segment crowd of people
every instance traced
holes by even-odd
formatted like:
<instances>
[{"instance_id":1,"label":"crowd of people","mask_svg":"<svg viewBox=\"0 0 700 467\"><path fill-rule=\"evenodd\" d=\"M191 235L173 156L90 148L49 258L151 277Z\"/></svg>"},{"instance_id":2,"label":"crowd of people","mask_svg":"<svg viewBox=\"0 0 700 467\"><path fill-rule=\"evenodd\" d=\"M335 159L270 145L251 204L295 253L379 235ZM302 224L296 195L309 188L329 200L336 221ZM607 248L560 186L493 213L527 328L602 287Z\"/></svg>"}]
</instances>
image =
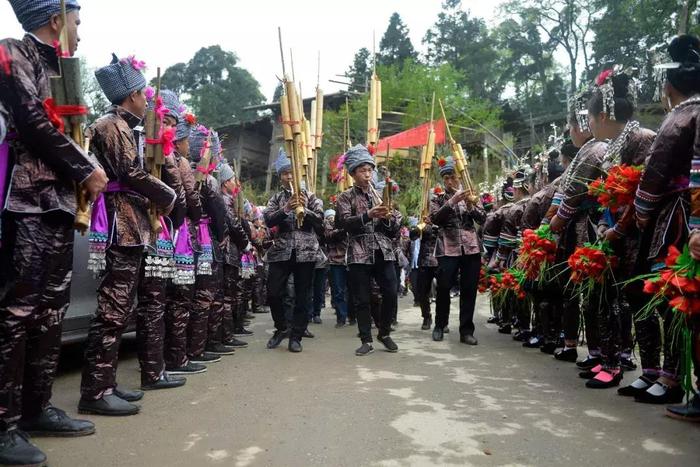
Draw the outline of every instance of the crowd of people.
<instances>
[{"instance_id":1,"label":"crowd of people","mask_svg":"<svg viewBox=\"0 0 700 467\"><path fill-rule=\"evenodd\" d=\"M635 122L634 80L618 68L602 73L591 87L575 97L568 122L568 140L551 151L545 177L535 177L525 165L509 174L497 198L462 186L456 161L449 158L438 163L442 184L430 192L429 215L404 219L397 207L382 200L383 184L396 182L378 175L373 151L360 144L348 149L342 160L353 186L333 197L329 209L315 193L293 187L292 162L282 148L274 166L281 186L263 208L245 200L239 178L224 156L217 132L198 123L171 90L151 90L136 57L114 58L94 74L111 107L86 130L89 152L63 132L62 116L80 114L81 109L53 103L49 78L59 74L59 57L72 56L78 46L79 4L66 0L65 25L58 0L10 0L26 37L1 41L0 97L3 137L0 193L3 197L0 290L0 465L39 465L47 459L28 436L84 436L96 432L93 422L74 419L49 402L61 346L61 325L69 304L78 185L91 202L89 269L101 277L87 339L78 411L85 414L124 416L137 414L145 391L177 388L186 384L186 376L205 372L210 364L245 347L249 322L269 306L275 329L266 346L274 350L286 340L289 352L303 352L302 339L314 337L308 323L319 323L329 281L337 328L357 324L360 345L354 354L361 357L374 353L374 336L388 353L400 351L391 335L397 319L399 293L409 281L422 316L422 327L440 342L448 332L452 297L459 294L459 342L476 346L474 312L478 287L483 275L496 275L517 266L522 234L548 224L556 239L556 268L562 269L577 247L606 239L616 254L615 281L598 285L587 301L567 282L565 269L527 284L527 294L493 302L493 322L525 346L578 365L589 389L620 386L624 372L636 369L632 349L638 343L642 375L617 391L640 402L663 404L680 403L684 394L680 343L673 338L672 307L660 306L643 316L639 313L649 301L637 276L655 270L673 247L689 246L693 258L700 258L698 187L697 115L700 110L700 42L693 36L676 37L669 46L670 61L662 70L664 104L669 112L657 135ZM633 204L615 212L602 211L587 186L619 164L645 167ZM142 389L126 389L117 384L117 366L122 335L135 320ZM700 397L667 409L670 415L690 421L700 418ZM159 178L148 169L148 156L156 148L165 155ZM689 319L698 376L698 315ZM579 361L577 343L583 322L589 355ZM159 134L149 135L143 124L147 114L157 121ZM64 25L70 50L56 48Z\"/></svg>"}]
</instances>

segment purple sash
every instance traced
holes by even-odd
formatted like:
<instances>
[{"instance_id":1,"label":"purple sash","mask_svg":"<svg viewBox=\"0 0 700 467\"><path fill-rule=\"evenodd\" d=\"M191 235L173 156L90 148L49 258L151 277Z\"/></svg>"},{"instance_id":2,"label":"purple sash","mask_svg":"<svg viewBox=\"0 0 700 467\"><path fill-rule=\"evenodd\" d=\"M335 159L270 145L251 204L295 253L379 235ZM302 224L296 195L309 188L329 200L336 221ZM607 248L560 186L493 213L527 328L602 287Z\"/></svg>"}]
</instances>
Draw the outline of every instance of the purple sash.
<instances>
[{"instance_id":1,"label":"purple sash","mask_svg":"<svg viewBox=\"0 0 700 467\"><path fill-rule=\"evenodd\" d=\"M183 223L178 230L177 237L175 244L174 254L175 264L175 274L173 278L173 283L177 285L195 284L195 274L194 253L189 232L189 222L186 217Z\"/></svg>"},{"instance_id":2,"label":"purple sash","mask_svg":"<svg viewBox=\"0 0 700 467\"><path fill-rule=\"evenodd\" d=\"M207 217L202 217L199 223L197 231L197 238L202 252L198 255L197 264L197 268L196 275L212 275L213 251L211 238L208 227L211 220Z\"/></svg>"},{"instance_id":3,"label":"purple sash","mask_svg":"<svg viewBox=\"0 0 700 467\"><path fill-rule=\"evenodd\" d=\"M91 214L90 229L88 237L89 243L89 256L87 269L97 275L106 268L105 252L108 245L109 235L109 224L104 196L102 192L98 197L93 204ZM109 182L104 192L111 192L130 191L126 186L116 182Z\"/></svg>"}]
</instances>

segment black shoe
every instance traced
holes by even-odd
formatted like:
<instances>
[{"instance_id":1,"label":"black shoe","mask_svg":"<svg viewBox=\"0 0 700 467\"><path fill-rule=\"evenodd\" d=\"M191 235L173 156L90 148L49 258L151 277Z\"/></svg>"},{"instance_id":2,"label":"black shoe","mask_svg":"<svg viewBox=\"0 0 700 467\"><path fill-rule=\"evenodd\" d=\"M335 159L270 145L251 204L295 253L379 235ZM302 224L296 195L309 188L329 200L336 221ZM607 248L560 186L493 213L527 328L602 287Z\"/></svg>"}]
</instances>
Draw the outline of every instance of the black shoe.
<instances>
[{"instance_id":1,"label":"black shoe","mask_svg":"<svg viewBox=\"0 0 700 467\"><path fill-rule=\"evenodd\" d=\"M203 373L207 371L207 367L205 365L189 361L185 366L171 369L166 368L166 372L170 375L187 375L198 374Z\"/></svg>"},{"instance_id":2,"label":"black shoe","mask_svg":"<svg viewBox=\"0 0 700 467\"><path fill-rule=\"evenodd\" d=\"M45 465L47 458L45 454L38 448L30 442L28 435L17 429L13 429L8 431L0 431L0 465L5 466L39 467Z\"/></svg>"},{"instance_id":3,"label":"black shoe","mask_svg":"<svg viewBox=\"0 0 700 467\"><path fill-rule=\"evenodd\" d=\"M602 360L600 356L594 356L588 355L585 359L576 363L577 367L583 370L589 370L601 364Z\"/></svg>"},{"instance_id":4,"label":"black shoe","mask_svg":"<svg viewBox=\"0 0 700 467\"><path fill-rule=\"evenodd\" d=\"M322 324L322 318L321 320L320 316L315 316L312 318L312 322L315 324Z\"/></svg>"},{"instance_id":5,"label":"black shoe","mask_svg":"<svg viewBox=\"0 0 700 467\"><path fill-rule=\"evenodd\" d=\"M164 372L159 379L152 383L144 384L140 387L145 391L150 390L169 389L183 386L186 382L186 378L169 374L166 372Z\"/></svg>"},{"instance_id":6,"label":"black shoe","mask_svg":"<svg viewBox=\"0 0 700 467\"><path fill-rule=\"evenodd\" d=\"M530 338L531 334L531 330L519 330L512 338L516 341L523 342L527 342Z\"/></svg>"},{"instance_id":7,"label":"black shoe","mask_svg":"<svg viewBox=\"0 0 700 467\"><path fill-rule=\"evenodd\" d=\"M642 375L631 384L627 386L618 389L617 393L621 396L632 397L639 395L645 392L650 387L654 384L654 381L650 378L644 375Z\"/></svg>"},{"instance_id":8,"label":"black shoe","mask_svg":"<svg viewBox=\"0 0 700 467\"><path fill-rule=\"evenodd\" d=\"M113 390L113 394L120 398L128 402L134 402L139 401L143 398L144 394L141 390L129 390L121 388L117 385Z\"/></svg>"},{"instance_id":9,"label":"black shoe","mask_svg":"<svg viewBox=\"0 0 700 467\"><path fill-rule=\"evenodd\" d=\"M79 399L78 412L82 414L91 414L113 416L128 416L138 414L140 409L138 405L133 404L118 397L115 394L103 395L100 399L94 400L83 398Z\"/></svg>"},{"instance_id":10,"label":"black shoe","mask_svg":"<svg viewBox=\"0 0 700 467\"><path fill-rule=\"evenodd\" d=\"M374 352L374 349L371 343L363 343L355 352L356 357L357 356L365 356L369 354Z\"/></svg>"},{"instance_id":11,"label":"black shoe","mask_svg":"<svg viewBox=\"0 0 700 467\"><path fill-rule=\"evenodd\" d=\"M305 329L303 334L302 337L307 338L316 338L314 337L316 336L307 329L309 328Z\"/></svg>"},{"instance_id":12,"label":"black shoe","mask_svg":"<svg viewBox=\"0 0 700 467\"><path fill-rule=\"evenodd\" d=\"M524 342L523 342L522 346L526 348L538 348L542 346L543 345L543 341L540 337L534 336L535 337L531 337L528 341Z\"/></svg>"},{"instance_id":13,"label":"black shoe","mask_svg":"<svg viewBox=\"0 0 700 467\"><path fill-rule=\"evenodd\" d=\"M290 334L289 330L285 330L283 331L279 330L275 330L274 334L269 340L267 344L267 349L274 349L278 347L284 339L288 338Z\"/></svg>"},{"instance_id":14,"label":"black shoe","mask_svg":"<svg viewBox=\"0 0 700 467\"><path fill-rule=\"evenodd\" d=\"M378 335L377 340L383 344L387 352L394 353L398 352L398 347L390 336L379 336Z\"/></svg>"},{"instance_id":15,"label":"black shoe","mask_svg":"<svg viewBox=\"0 0 700 467\"><path fill-rule=\"evenodd\" d=\"M472 335L464 335L460 337L460 342L469 345L478 345L478 340Z\"/></svg>"},{"instance_id":16,"label":"black shoe","mask_svg":"<svg viewBox=\"0 0 700 467\"><path fill-rule=\"evenodd\" d=\"M635 400L636 402L652 404L678 404L682 401L685 394L683 388L679 385L672 387L668 386L663 383L656 381L648 390L635 396ZM649 392L650 389L655 386L661 386L663 391L660 395L655 395Z\"/></svg>"},{"instance_id":17,"label":"black shoe","mask_svg":"<svg viewBox=\"0 0 700 467\"><path fill-rule=\"evenodd\" d=\"M432 317L430 316L423 318L423 324L422 322L421 330L429 330L432 326Z\"/></svg>"},{"instance_id":18,"label":"black shoe","mask_svg":"<svg viewBox=\"0 0 700 467\"><path fill-rule=\"evenodd\" d=\"M631 358L625 357L620 357L620 365L623 370L629 371L633 371L637 369L637 366Z\"/></svg>"},{"instance_id":19,"label":"black shoe","mask_svg":"<svg viewBox=\"0 0 700 467\"><path fill-rule=\"evenodd\" d=\"M221 358L219 355L206 351L201 354L196 356L191 357L190 360L192 363L205 364L220 362Z\"/></svg>"},{"instance_id":20,"label":"black shoe","mask_svg":"<svg viewBox=\"0 0 700 467\"><path fill-rule=\"evenodd\" d=\"M225 345L221 343L215 343L217 344L212 344L206 347L206 352L211 353L217 355L232 355L236 352L234 347Z\"/></svg>"},{"instance_id":21,"label":"black shoe","mask_svg":"<svg viewBox=\"0 0 700 467\"><path fill-rule=\"evenodd\" d=\"M237 337L248 337L254 335L254 332L251 331L242 327L234 330L234 336Z\"/></svg>"},{"instance_id":22,"label":"black shoe","mask_svg":"<svg viewBox=\"0 0 700 467\"><path fill-rule=\"evenodd\" d=\"M577 361L578 356L576 348L564 348L554 353L554 358L561 361L564 361L573 363Z\"/></svg>"},{"instance_id":23,"label":"black shoe","mask_svg":"<svg viewBox=\"0 0 700 467\"><path fill-rule=\"evenodd\" d=\"M507 324L500 327L499 326L498 332L502 334L511 334L512 330L512 326L509 324Z\"/></svg>"},{"instance_id":24,"label":"black shoe","mask_svg":"<svg viewBox=\"0 0 700 467\"><path fill-rule=\"evenodd\" d=\"M348 325L353 326L357 324L357 322L355 318L350 318L348 322Z\"/></svg>"},{"instance_id":25,"label":"black shoe","mask_svg":"<svg viewBox=\"0 0 700 467\"><path fill-rule=\"evenodd\" d=\"M490 324L500 324L500 320L498 317L494 316L490 316L487 320L487 323Z\"/></svg>"},{"instance_id":26,"label":"black shoe","mask_svg":"<svg viewBox=\"0 0 700 467\"><path fill-rule=\"evenodd\" d=\"M694 397L686 404L675 406L669 406L666 410L666 415L674 419L692 422L700 422L700 394L696 393Z\"/></svg>"},{"instance_id":27,"label":"black shoe","mask_svg":"<svg viewBox=\"0 0 700 467\"><path fill-rule=\"evenodd\" d=\"M554 354L557 348L557 344L552 342L546 342L540 347L540 351L543 353L547 354L552 355Z\"/></svg>"},{"instance_id":28,"label":"black shoe","mask_svg":"<svg viewBox=\"0 0 700 467\"><path fill-rule=\"evenodd\" d=\"M336 329L344 328L347 324L345 322L339 321L338 321L335 326Z\"/></svg>"},{"instance_id":29,"label":"black shoe","mask_svg":"<svg viewBox=\"0 0 700 467\"><path fill-rule=\"evenodd\" d=\"M445 326L443 329L443 333L445 334L449 334L450 332L450 330L448 326Z\"/></svg>"},{"instance_id":30,"label":"black shoe","mask_svg":"<svg viewBox=\"0 0 700 467\"><path fill-rule=\"evenodd\" d=\"M585 384L587 388L598 389L605 389L617 386L619 385L623 378L623 371L621 370L617 372L617 374L613 375L611 380L606 382L598 379L599 375L606 371L602 369L601 373L598 373L595 377L588 380Z\"/></svg>"},{"instance_id":31,"label":"black shoe","mask_svg":"<svg viewBox=\"0 0 700 467\"><path fill-rule=\"evenodd\" d=\"M294 353L298 353L302 352L303 348L300 341L296 339L290 339L288 345L288 349L289 351Z\"/></svg>"},{"instance_id":32,"label":"black shoe","mask_svg":"<svg viewBox=\"0 0 700 467\"><path fill-rule=\"evenodd\" d=\"M40 412L40 414L31 419L21 419L18 424L18 428L22 431L32 436L69 437L74 437L90 435L95 433L95 425L90 421L71 418L62 410L52 406L48 406Z\"/></svg>"},{"instance_id":33,"label":"black shoe","mask_svg":"<svg viewBox=\"0 0 700 467\"><path fill-rule=\"evenodd\" d=\"M244 341L237 339L235 337L228 340L223 343L225 346L236 348L244 348L248 347L248 343Z\"/></svg>"},{"instance_id":34,"label":"black shoe","mask_svg":"<svg viewBox=\"0 0 700 467\"><path fill-rule=\"evenodd\" d=\"M266 314L267 312L264 307L257 307L253 309L253 313L256 314Z\"/></svg>"},{"instance_id":35,"label":"black shoe","mask_svg":"<svg viewBox=\"0 0 700 467\"><path fill-rule=\"evenodd\" d=\"M444 330L441 328L435 327L433 331L432 336L433 341L437 341L435 342L442 341L444 338Z\"/></svg>"}]
</instances>

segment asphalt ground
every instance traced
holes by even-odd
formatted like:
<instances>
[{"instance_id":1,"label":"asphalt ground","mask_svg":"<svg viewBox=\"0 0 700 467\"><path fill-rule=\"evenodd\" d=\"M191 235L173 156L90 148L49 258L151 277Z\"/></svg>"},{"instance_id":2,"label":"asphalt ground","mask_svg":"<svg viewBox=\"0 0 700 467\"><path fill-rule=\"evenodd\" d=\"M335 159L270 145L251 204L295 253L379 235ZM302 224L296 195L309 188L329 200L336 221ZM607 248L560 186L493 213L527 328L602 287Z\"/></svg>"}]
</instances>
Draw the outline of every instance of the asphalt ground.
<instances>
[{"instance_id":1,"label":"asphalt ground","mask_svg":"<svg viewBox=\"0 0 700 467\"><path fill-rule=\"evenodd\" d=\"M264 346L272 331L270 315L256 315L250 347L211 365L207 373L191 376L183 388L145 393L140 415L125 418L87 417L97 423L96 435L70 439L35 438L35 442L48 454L50 466L348 466L371 465L394 466L465 466L469 465L586 466L700 466L700 426L665 418L663 407L643 405L617 395L615 390L586 390L573 364L560 362L536 350L524 349L509 337L497 333L495 326L486 324L488 301L484 296L479 297L476 322L479 345L473 348L458 342L456 302L453 306L452 331L443 342L433 342L429 331L420 331L420 313L409 298L400 299L399 324L393 336L401 350L396 355L383 351L381 344L375 343L376 352L366 357L355 357L354 351L359 345L356 328L335 329L331 308L324 309L322 325L309 325L316 338L304 340L302 354L288 353L285 345L270 351ZM77 416L82 349L79 345L64 348L60 373L54 388L54 404ZM120 385L137 388L139 376L133 340L124 340L118 375ZM631 382L635 376L627 373L622 384Z\"/></svg>"}]
</instances>

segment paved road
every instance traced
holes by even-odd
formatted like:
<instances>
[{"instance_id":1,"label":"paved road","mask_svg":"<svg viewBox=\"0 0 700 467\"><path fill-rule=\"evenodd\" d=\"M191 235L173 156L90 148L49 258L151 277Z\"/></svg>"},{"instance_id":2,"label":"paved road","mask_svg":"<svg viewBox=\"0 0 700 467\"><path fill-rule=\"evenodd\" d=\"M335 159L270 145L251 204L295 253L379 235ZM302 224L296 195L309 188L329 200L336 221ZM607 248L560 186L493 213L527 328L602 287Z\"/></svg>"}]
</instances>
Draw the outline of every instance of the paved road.
<instances>
[{"instance_id":1,"label":"paved road","mask_svg":"<svg viewBox=\"0 0 700 467\"><path fill-rule=\"evenodd\" d=\"M442 343L431 342L429 332L419 330L419 311L403 298L395 338L401 350L397 355L379 351L367 357L355 357L353 351L358 345L355 328L334 329L332 316L328 312L322 325L311 325L318 338L304 341L304 352L298 356L281 349L270 351L263 349L272 327L268 315L258 315L252 328L256 333L249 348L210 366L209 373L192 376L184 388L147 394L140 415L127 418L94 417L99 432L92 437L72 439L38 439L38 444L49 454L51 467L100 466L356 466L360 465L411 466L519 465L538 466L609 465L700 466L700 427L664 418L662 408L643 406L608 391L586 390L571 364L559 363L535 350L525 350L489 325L478 324L479 347L460 345L455 331ZM77 349L67 349L63 371L55 387L54 403L74 414L78 398L79 370L71 360L80 358ZM139 377L133 352L127 352L120 364L119 381L125 386L138 384ZM488 302L479 297L478 323L485 323Z\"/></svg>"}]
</instances>

